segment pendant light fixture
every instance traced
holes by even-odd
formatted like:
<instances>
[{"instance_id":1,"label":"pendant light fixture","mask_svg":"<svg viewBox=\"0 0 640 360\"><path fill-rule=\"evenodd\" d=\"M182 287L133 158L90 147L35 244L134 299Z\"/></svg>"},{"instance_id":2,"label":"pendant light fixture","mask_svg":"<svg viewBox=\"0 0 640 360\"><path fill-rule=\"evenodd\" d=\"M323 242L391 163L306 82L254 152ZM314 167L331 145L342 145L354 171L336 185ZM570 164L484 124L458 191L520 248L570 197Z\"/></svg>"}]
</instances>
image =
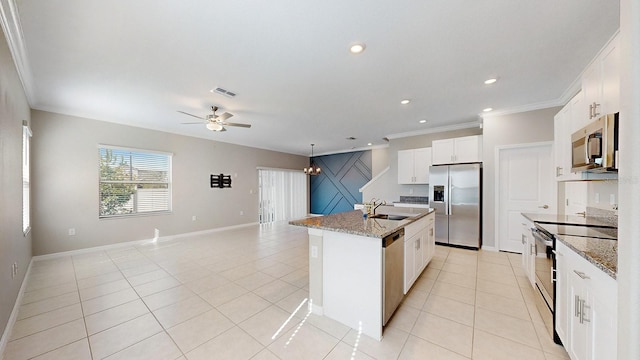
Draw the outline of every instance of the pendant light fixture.
<instances>
[{"instance_id":1,"label":"pendant light fixture","mask_svg":"<svg viewBox=\"0 0 640 360\"><path fill-rule=\"evenodd\" d=\"M311 144L312 151L311 156L311 163L310 167L306 167L303 169L305 174L310 175L319 175L321 172L321 168L314 163L313 160L313 148L315 144Z\"/></svg>"}]
</instances>

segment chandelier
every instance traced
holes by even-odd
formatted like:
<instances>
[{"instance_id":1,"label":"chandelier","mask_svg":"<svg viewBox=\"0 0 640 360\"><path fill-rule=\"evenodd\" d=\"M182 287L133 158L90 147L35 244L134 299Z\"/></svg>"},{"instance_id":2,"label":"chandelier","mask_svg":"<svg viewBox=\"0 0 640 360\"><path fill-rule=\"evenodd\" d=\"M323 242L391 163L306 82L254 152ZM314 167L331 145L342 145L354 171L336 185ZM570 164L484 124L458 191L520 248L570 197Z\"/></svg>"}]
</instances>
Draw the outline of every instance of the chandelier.
<instances>
[{"instance_id":1,"label":"chandelier","mask_svg":"<svg viewBox=\"0 0 640 360\"><path fill-rule=\"evenodd\" d=\"M307 168L306 166L303 170L305 174L310 175L319 175L321 172L321 168L314 163L313 160L313 148L315 144L311 144L312 149L311 156L311 165Z\"/></svg>"}]
</instances>

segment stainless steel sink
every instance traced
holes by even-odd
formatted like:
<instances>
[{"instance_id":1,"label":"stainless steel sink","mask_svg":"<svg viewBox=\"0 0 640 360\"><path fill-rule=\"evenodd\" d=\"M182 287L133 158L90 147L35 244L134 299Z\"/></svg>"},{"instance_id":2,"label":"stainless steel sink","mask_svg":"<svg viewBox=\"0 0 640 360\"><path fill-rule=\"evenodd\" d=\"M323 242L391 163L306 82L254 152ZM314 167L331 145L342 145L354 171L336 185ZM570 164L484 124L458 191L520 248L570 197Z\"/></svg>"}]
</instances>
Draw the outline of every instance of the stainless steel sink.
<instances>
[{"instance_id":1,"label":"stainless steel sink","mask_svg":"<svg viewBox=\"0 0 640 360\"><path fill-rule=\"evenodd\" d=\"M408 218L408 216L401 215L381 214L374 214L376 215L371 215L370 218L374 218L392 220L403 220Z\"/></svg>"}]
</instances>

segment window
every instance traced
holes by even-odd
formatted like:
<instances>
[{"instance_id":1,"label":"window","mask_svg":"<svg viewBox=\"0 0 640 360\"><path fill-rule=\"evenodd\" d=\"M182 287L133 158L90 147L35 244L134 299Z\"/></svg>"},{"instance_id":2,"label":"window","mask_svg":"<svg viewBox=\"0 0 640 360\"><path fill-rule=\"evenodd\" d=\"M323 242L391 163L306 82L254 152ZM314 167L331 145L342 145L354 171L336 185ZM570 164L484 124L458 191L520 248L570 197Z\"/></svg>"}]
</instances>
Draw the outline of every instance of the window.
<instances>
[{"instance_id":1,"label":"window","mask_svg":"<svg viewBox=\"0 0 640 360\"><path fill-rule=\"evenodd\" d=\"M259 222L263 223L300 218L307 216L307 175L299 171L267 169L259 169Z\"/></svg>"},{"instance_id":2,"label":"window","mask_svg":"<svg viewBox=\"0 0 640 360\"><path fill-rule=\"evenodd\" d=\"M28 125L27 121L23 121L22 150L22 181L23 187L22 225L22 230L25 235L29 232L30 228L30 139L32 135L31 131Z\"/></svg>"},{"instance_id":3,"label":"window","mask_svg":"<svg viewBox=\"0 0 640 360\"><path fill-rule=\"evenodd\" d=\"M99 169L99 218L149 214L168 212L171 210L171 162L172 154L145 150L130 149L99 145L100 164Z\"/></svg>"}]
</instances>

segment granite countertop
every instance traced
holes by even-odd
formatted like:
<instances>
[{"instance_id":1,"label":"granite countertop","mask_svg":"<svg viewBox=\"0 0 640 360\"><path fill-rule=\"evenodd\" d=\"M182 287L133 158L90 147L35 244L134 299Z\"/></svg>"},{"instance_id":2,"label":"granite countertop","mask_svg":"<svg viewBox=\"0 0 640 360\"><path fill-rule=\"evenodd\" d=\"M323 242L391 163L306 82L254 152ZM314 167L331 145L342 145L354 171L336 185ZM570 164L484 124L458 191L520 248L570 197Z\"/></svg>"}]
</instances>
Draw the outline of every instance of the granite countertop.
<instances>
[{"instance_id":1,"label":"granite countertop","mask_svg":"<svg viewBox=\"0 0 640 360\"><path fill-rule=\"evenodd\" d=\"M560 241L581 256L613 278L616 279L617 269L617 241L613 240L585 237L561 235L556 235L556 239Z\"/></svg>"},{"instance_id":2,"label":"granite countertop","mask_svg":"<svg viewBox=\"0 0 640 360\"><path fill-rule=\"evenodd\" d=\"M376 212L379 214L385 214L411 216L403 220L391 220L376 218L370 218L364 219L362 211L357 210L334 214L323 216L310 217L289 222L291 225L345 233L369 237L379 238L383 238L434 211L433 209L415 208L395 208L391 206L387 206Z\"/></svg>"},{"instance_id":3,"label":"granite countertop","mask_svg":"<svg viewBox=\"0 0 640 360\"><path fill-rule=\"evenodd\" d=\"M608 227L615 228L615 227L608 218L597 216L585 216L585 217L574 215L545 214L522 213L522 215L530 221L542 224L555 224L576 225L587 226Z\"/></svg>"}]
</instances>

